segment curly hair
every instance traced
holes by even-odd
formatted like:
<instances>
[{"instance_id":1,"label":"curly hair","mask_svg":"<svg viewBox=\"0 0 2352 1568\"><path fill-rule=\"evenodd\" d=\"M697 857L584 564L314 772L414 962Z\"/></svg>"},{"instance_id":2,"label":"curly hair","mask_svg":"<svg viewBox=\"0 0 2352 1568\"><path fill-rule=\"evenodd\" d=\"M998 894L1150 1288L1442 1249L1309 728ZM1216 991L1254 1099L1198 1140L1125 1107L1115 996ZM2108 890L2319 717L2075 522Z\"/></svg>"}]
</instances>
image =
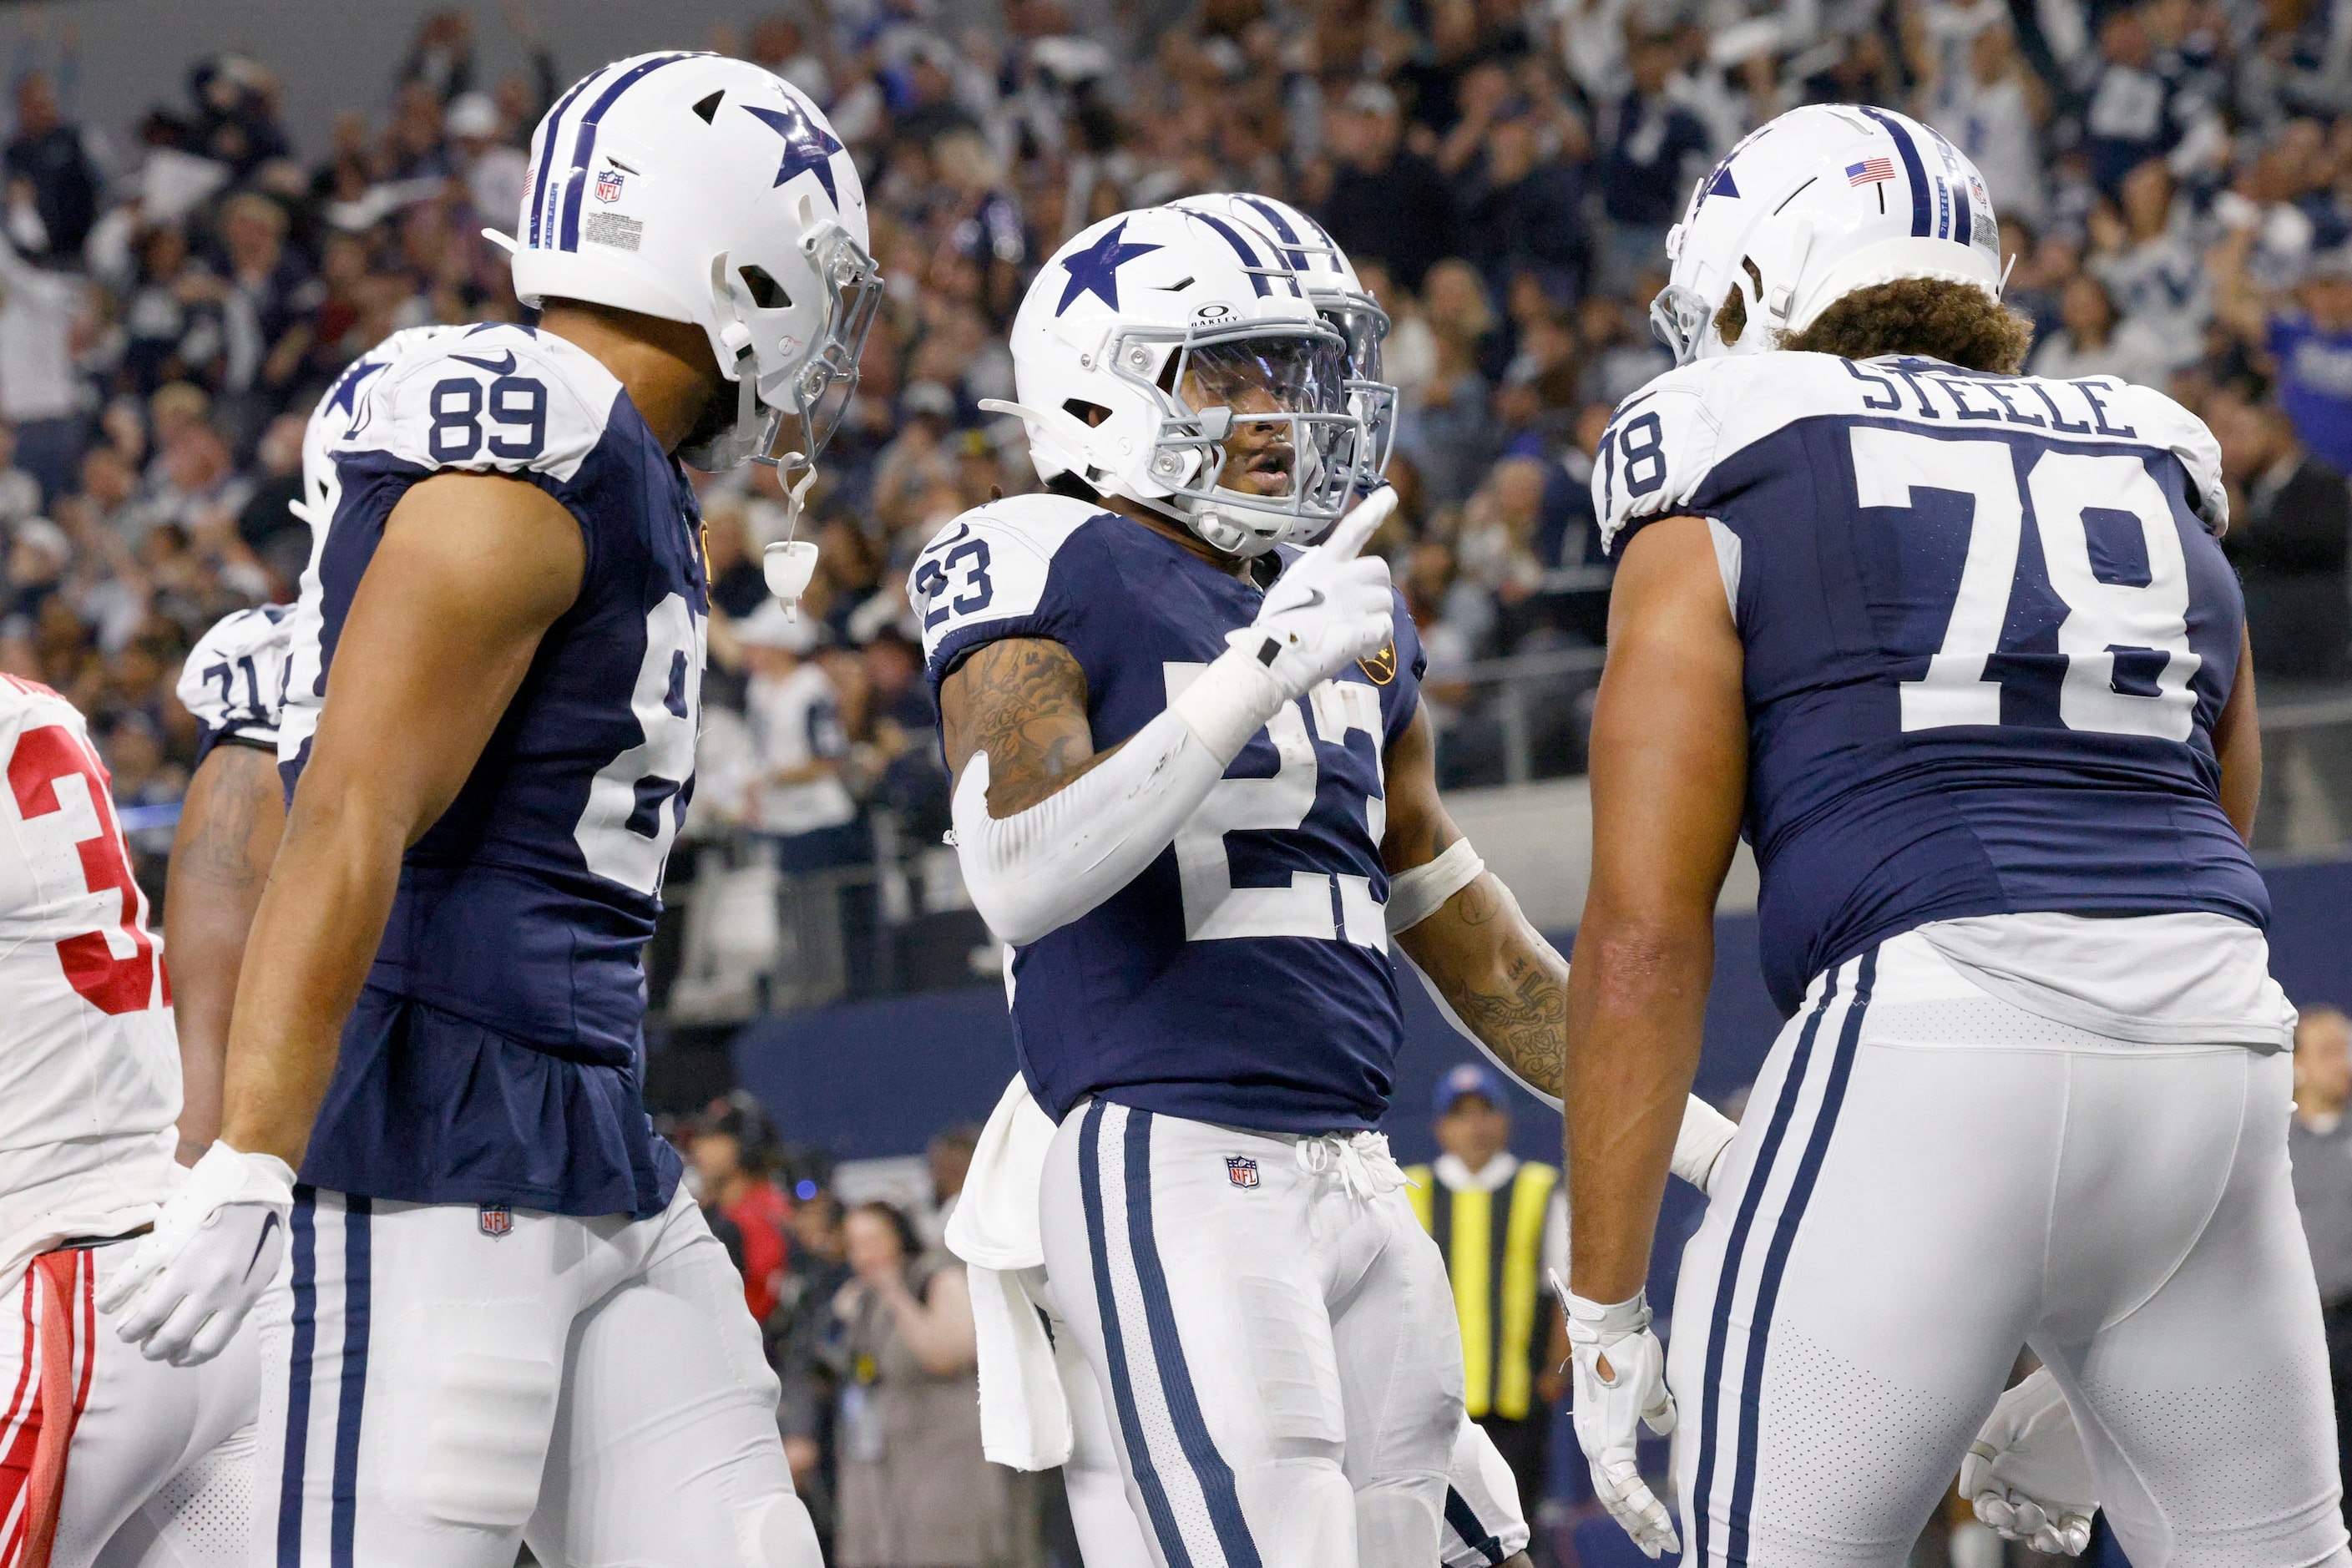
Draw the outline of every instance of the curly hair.
<instances>
[{"instance_id":1,"label":"curly hair","mask_svg":"<svg viewBox=\"0 0 2352 1568\"><path fill-rule=\"evenodd\" d=\"M1980 289L1931 279L1909 279L1861 289L1836 300L1802 332L1784 337L1778 346L1787 351L1823 353L1855 361L1892 353L1930 356L1961 367L2002 374L2020 374L2032 342L2031 319L2002 304ZM1717 311L1714 327L1727 344L1737 343L1747 325L1744 298L1735 287Z\"/></svg>"}]
</instances>

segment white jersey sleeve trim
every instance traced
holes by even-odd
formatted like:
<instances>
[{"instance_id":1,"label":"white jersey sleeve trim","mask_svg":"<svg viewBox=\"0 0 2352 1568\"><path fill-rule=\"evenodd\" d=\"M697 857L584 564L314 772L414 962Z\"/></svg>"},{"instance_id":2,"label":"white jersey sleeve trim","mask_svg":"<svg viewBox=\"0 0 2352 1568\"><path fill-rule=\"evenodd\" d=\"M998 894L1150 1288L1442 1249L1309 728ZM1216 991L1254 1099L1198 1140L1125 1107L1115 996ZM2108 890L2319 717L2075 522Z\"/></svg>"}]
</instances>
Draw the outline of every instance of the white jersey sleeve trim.
<instances>
[{"instance_id":1,"label":"white jersey sleeve trim","mask_svg":"<svg viewBox=\"0 0 2352 1568\"><path fill-rule=\"evenodd\" d=\"M925 658L933 668L982 641L1038 630L1034 621L1045 603L1055 557L1072 534L1103 510L1089 503L1056 495L1032 495L1003 500L961 514L932 538L918 556L908 579L908 598L922 627Z\"/></svg>"},{"instance_id":2,"label":"white jersey sleeve trim","mask_svg":"<svg viewBox=\"0 0 2352 1568\"><path fill-rule=\"evenodd\" d=\"M568 482L603 439L621 384L594 357L562 339L511 326L446 333L407 349L359 403L353 426L331 442L337 453L379 451L429 470L541 475Z\"/></svg>"},{"instance_id":3,"label":"white jersey sleeve trim","mask_svg":"<svg viewBox=\"0 0 2352 1568\"><path fill-rule=\"evenodd\" d=\"M179 700L211 733L275 749L282 718L288 665L292 636L292 605L270 605L231 613L207 631L187 656L174 691Z\"/></svg>"}]
</instances>

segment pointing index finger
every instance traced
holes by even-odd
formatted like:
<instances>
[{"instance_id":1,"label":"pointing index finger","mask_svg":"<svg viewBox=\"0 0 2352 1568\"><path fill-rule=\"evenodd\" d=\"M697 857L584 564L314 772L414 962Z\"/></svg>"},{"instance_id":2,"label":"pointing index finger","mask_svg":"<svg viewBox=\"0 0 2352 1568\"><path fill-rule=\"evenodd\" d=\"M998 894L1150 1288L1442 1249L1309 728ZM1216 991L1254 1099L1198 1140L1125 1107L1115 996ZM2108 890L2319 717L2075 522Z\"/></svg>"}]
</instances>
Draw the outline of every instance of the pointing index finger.
<instances>
[{"instance_id":1,"label":"pointing index finger","mask_svg":"<svg viewBox=\"0 0 2352 1568\"><path fill-rule=\"evenodd\" d=\"M1397 493L1393 487L1384 485L1361 501L1343 518L1321 547L1334 559L1348 560L1355 558L1368 541L1393 511L1397 503Z\"/></svg>"}]
</instances>

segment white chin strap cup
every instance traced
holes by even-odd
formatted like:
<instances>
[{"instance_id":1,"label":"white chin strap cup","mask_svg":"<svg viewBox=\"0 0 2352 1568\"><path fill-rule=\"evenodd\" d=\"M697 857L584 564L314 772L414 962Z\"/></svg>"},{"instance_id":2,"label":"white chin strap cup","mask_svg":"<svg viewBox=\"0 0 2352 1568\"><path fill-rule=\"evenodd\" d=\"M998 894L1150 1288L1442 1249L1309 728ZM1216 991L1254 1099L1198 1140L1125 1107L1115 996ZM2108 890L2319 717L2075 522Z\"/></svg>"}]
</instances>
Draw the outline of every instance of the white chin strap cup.
<instances>
[{"instance_id":1,"label":"white chin strap cup","mask_svg":"<svg viewBox=\"0 0 2352 1568\"><path fill-rule=\"evenodd\" d=\"M820 555L817 544L801 540L768 543L763 552L764 581L771 593L783 604L789 615L797 616L797 601L811 583Z\"/></svg>"},{"instance_id":2,"label":"white chin strap cup","mask_svg":"<svg viewBox=\"0 0 2352 1568\"><path fill-rule=\"evenodd\" d=\"M811 582L820 555L817 544L794 538L807 493L817 475L813 464L807 465L800 479L785 489L786 521L784 541L768 543L763 552L763 576L770 592L782 602L789 618L796 619L798 600ZM776 461L779 474L806 460L795 451Z\"/></svg>"}]
</instances>

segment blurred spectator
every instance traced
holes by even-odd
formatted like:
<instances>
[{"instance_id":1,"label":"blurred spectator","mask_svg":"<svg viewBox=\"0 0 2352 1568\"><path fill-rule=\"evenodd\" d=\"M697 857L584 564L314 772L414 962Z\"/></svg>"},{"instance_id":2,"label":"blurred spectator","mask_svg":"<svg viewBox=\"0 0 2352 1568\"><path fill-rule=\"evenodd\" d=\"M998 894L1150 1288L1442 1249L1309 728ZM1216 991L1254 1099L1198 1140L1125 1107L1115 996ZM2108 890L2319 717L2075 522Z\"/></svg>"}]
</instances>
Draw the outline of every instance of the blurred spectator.
<instances>
[{"instance_id":1,"label":"blurred spectator","mask_svg":"<svg viewBox=\"0 0 2352 1568\"><path fill-rule=\"evenodd\" d=\"M944 1251L920 1252L912 1225L893 1206L875 1201L852 1207L844 1220L847 1257L855 1277L834 1300L835 1325L828 1350L839 1380L838 1512L832 1561L841 1568L982 1568L1001 1552L1008 1532L1003 1475L981 1456L973 1321L962 1266Z\"/></svg>"},{"instance_id":2,"label":"blurred spectator","mask_svg":"<svg viewBox=\"0 0 2352 1568\"><path fill-rule=\"evenodd\" d=\"M1405 148L1396 92L1382 82L1360 81L1346 90L1341 109L1329 122L1330 146L1339 162L1317 216L1349 256L1381 259L1406 289L1418 290L1433 263L1457 253L1454 188L1430 159ZM1410 213L1413 220L1399 222L1400 215Z\"/></svg>"},{"instance_id":3,"label":"blurred spectator","mask_svg":"<svg viewBox=\"0 0 2352 1568\"><path fill-rule=\"evenodd\" d=\"M1969 156L1997 196L1999 210L2039 226L2046 221L2048 200L2040 131L2050 116L2050 93L2021 57L2008 15L1979 4L1965 10L1956 48L1930 53L1922 117Z\"/></svg>"},{"instance_id":4,"label":"blurred spectator","mask_svg":"<svg viewBox=\"0 0 2352 1568\"><path fill-rule=\"evenodd\" d=\"M2205 82L2173 48L2160 49L2149 21L2165 8L2153 6L2112 11L2100 30L2100 48L2104 58L2092 85L2084 122L2090 176L2100 189L2113 193L2129 171L2154 158L2169 158L2177 173L2202 164L2222 143L2225 134Z\"/></svg>"},{"instance_id":5,"label":"blurred spectator","mask_svg":"<svg viewBox=\"0 0 2352 1568\"><path fill-rule=\"evenodd\" d=\"M2231 331L2267 357L2276 385L2276 401L2290 415L2304 443L2340 472L2352 471L2352 245L2343 246L2315 259L2307 278L2289 294L2263 288L2251 274L2247 263L2255 235L2252 228L2238 228L2215 247L2211 257L2220 317Z\"/></svg>"},{"instance_id":6,"label":"blurred spectator","mask_svg":"<svg viewBox=\"0 0 2352 1568\"><path fill-rule=\"evenodd\" d=\"M922 1227L929 1246L942 1246L946 1227L961 1197L979 1139L980 1127L972 1123L958 1123L934 1136L926 1149L926 1160L932 1193L932 1206Z\"/></svg>"},{"instance_id":7,"label":"blurred spectator","mask_svg":"<svg viewBox=\"0 0 2352 1568\"><path fill-rule=\"evenodd\" d=\"M843 760L848 749L837 690L822 665L812 658L819 635L812 619L792 617L782 605L770 599L741 624L737 633L751 672L744 703L754 747L756 780L750 793L745 820L774 844L779 868L789 873L848 864L862 858L865 847L856 829L857 808L843 779Z\"/></svg>"},{"instance_id":8,"label":"blurred spectator","mask_svg":"<svg viewBox=\"0 0 2352 1568\"><path fill-rule=\"evenodd\" d=\"M1694 179L1714 153L1707 127L1688 107L1670 95L1667 87L1681 53L1675 31L1643 28L1628 42L1626 58L1631 85L1604 113L1599 178L1602 207L1610 223L1601 241L1599 284L1606 292L1627 295L1643 272L1663 269L1664 236L1690 197Z\"/></svg>"},{"instance_id":9,"label":"blurred spectator","mask_svg":"<svg viewBox=\"0 0 2352 1568\"><path fill-rule=\"evenodd\" d=\"M87 149L80 128L64 121L54 81L43 73L24 75L17 83L16 132L0 157L12 188L20 182L28 193L36 217L32 234L24 233L12 216L9 238L27 254L38 258L68 260L79 256L98 216L101 177Z\"/></svg>"},{"instance_id":10,"label":"blurred spectator","mask_svg":"<svg viewBox=\"0 0 2352 1568\"><path fill-rule=\"evenodd\" d=\"M2043 339L2032 353L2028 367L2030 374L2061 379L2108 374L2139 384L2162 386L2172 364L2172 352L2145 321L2118 322L2116 304L2105 283L2086 271L2071 279L2061 292L2061 330Z\"/></svg>"},{"instance_id":11,"label":"blurred spectator","mask_svg":"<svg viewBox=\"0 0 2352 1568\"><path fill-rule=\"evenodd\" d=\"M73 338L84 304L84 285L71 274L48 272L26 263L7 243L0 240L0 415L15 430L16 465L40 483L45 502L68 491L85 433L79 379L76 372Z\"/></svg>"},{"instance_id":12,"label":"blurred spectator","mask_svg":"<svg viewBox=\"0 0 2352 1568\"><path fill-rule=\"evenodd\" d=\"M1569 1358L1565 1324L1544 1280L1565 1276L1568 1255L1566 1194L1557 1166L1520 1160L1507 1151L1511 1126L1507 1092L1500 1076L1484 1062L1466 1062L1443 1077L1435 1093L1433 1132L1443 1152L1433 1163L1407 1170L1412 1207L1443 1251L1459 1311L1467 1384L1467 1413L1487 1432L1517 1479L1524 1516L1531 1520L1548 1491L1551 1413L1566 1389L1558 1370Z\"/></svg>"},{"instance_id":13,"label":"blurred spectator","mask_svg":"<svg viewBox=\"0 0 2352 1568\"><path fill-rule=\"evenodd\" d=\"M773 1145L771 1131L754 1099L739 1089L707 1110L695 1128L688 1151L698 1181L701 1206L724 1215L740 1237L740 1262L747 1304L755 1321L765 1323L775 1307L787 1258L786 1236L792 1207L765 1168Z\"/></svg>"},{"instance_id":14,"label":"blurred spectator","mask_svg":"<svg viewBox=\"0 0 2352 1568\"><path fill-rule=\"evenodd\" d=\"M2345 1115L2352 1096L2352 1019L2334 1006L2317 1005L2302 1008L2295 1029L2294 1061L2294 1103L2288 1136L2293 1184L2316 1275L2326 1329L2341 1453L2346 1472L2352 1475L2352 1125Z\"/></svg>"},{"instance_id":15,"label":"blurred spectator","mask_svg":"<svg viewBox=\"0 0 2352 1568\"><path fill-rule=\"evenodd\" d=\"M2324 679L2343 674L2352 633L2352 574L2347 574L2347 552L2352 552L2352 497L2343 474L2305 448L2289 416L2277 407L2251 405L2234 395L2209 399L2203 413L2221 445L2225 478L2231 488L2231 526L2221 542L2243 584L2248 631L2259 676Z\"/></svg>"},{"instance_id":16,"label":"blurred spectator","mask_svg":"<svg viewBox=\"0 0 2352 1568\"><path fill-rule=\"evenodd\" d=\"M769 1355L783 1388L778 1418L797 1491L809 1502L822 1534L831 1536L834 1437L838 1397L825 1348L834 1322L833 1304L853 1276L847 1258L842 1204L831 1191L820 1189L793 1206L789 1223L789 1255L775 1308L762 1327Z\"/></svg>"}]
</instances>

